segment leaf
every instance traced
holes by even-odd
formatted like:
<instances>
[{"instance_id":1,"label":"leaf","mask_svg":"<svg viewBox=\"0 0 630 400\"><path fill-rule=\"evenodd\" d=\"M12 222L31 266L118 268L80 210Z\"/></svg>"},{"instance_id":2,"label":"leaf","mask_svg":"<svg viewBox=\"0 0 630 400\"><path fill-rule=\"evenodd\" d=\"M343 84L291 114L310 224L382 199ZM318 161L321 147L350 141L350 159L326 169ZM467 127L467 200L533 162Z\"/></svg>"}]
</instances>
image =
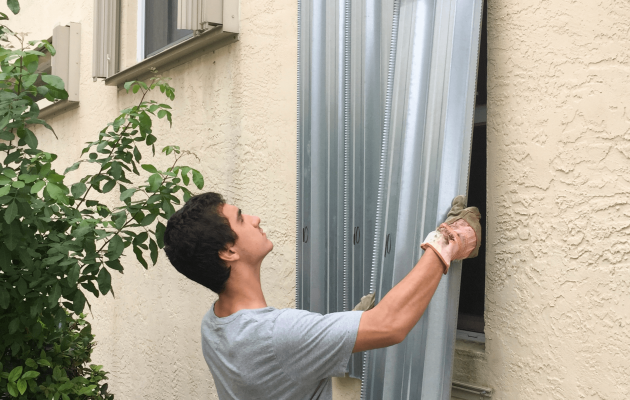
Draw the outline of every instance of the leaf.
<instances>
[{"instance_id":1,"label":"leaf","mask_svg":"<svg viewBox=\"0 0 630 400\"><path fill-rule=\"evenodd\" d=\"M139 122L140 126L144 129L150 129L152 124L151 118L149 117L147 113L143 111L139 116Z\"/></svg>"},{"instance_id":2,"label":"leaf","mask_svg":"<svg viewBox=\"0 0 630 400\"><path fill-rule=\"evenodd\" d=\"M0 197L5 196L9 193L12 186L11 185L7 185L0 188Z\"/></svg>"},{"instance_id":3,"label":"leaf","mask_svg":"<svg viewBox=\"0 0 630 400\"><path fill-rule=\"evenodd\" d=\"M27 383L25 380L21 379L19 379L17 383L17 388L20 394L24 394L27 388Z\"/></svg>"},{"instance_id":4,"label":"leaf","mask_svg":"<svg viewBox=\"0 0 630 400\"><path fill-rule=\"evenodd\" d=\"M107 193L111 191L115 186L116 184L116 180L110 180L103 186L102 191L103 193Z\"/></svg>"},{"instance_id":5,"label":"leaf","mask_svg":"<svg viewBox=\"0 0 630 400\"><path fill-rule=\"evenodd\" d=\"M133 152L135 160L139 162L141 160L142 156L138 148L134 146L134 148Z\"/></svg>"},{"instance_id":6,"label":"leaf","mask_svg":"<svg viewBox=\"0 0 630 400\"><path fill-rule=\"evenodd\" d=\"M7 223L8 224L12 224L11 223L15 218L17 215L18 210L17 205L15 201L13 201L7 208L5 212L4 218Z\"/></svg>"},{"instance_id":7,"label":"leaf","mask_svg":"<svg viewBox=\"0 0 630 400\"><path fill-rule=\"evenodd\" d=\"M65 169L64 174L68 174L67 173L78 169L80 165L80 162L75 162L74 164L69 167Z\"/></svg>"},{"instance_id":8,"label":"leaf","mask_svg":"<svg viewBox=\"0 0 630 400\"><path fill-rule=\"evenodd\" d=\"M157 137L151 134L149 134L147 135L146 144L148 145L152 145L157 142Z\"/></svg>"},{"instance_id":9,"label":"leaf","mask_svg":"<svg viewBox=\"0 0 630 400\"><path fill-rule=\"evenodd\" d=\"M49 303L50 307L55 307L58 303L59 299L61 295L61 288L59 284L57 282L53 288L48 298Z\"/></svg>"},{"instance_id":10,"label":"leaf","mask_svg":"<svg viewBox=\"0 0 630 400\"><path fill-rule=\"evenodd\" d=\"M35 194L39 192L46 184L46 183L47 182L39 180L41 181L37 181L31 188L30 194Z\"/></svg>"},{"instance_id":11,"label":"leaf","mask_svg":"<svg viewBox=\"0 0 630 400\"><path fill-rule=\"evenodd\" d=\"M19 0L7 0L7 7L12 11L14 15L18 14L20 11L20 9Z\"/></svg>"},{"instance_id":12,"label":"leaf","mask_svg":"<svg viewBox=\"0 0 630 400\"><path fill-rule=\"evenodd\" d=\"M111 276L109 272L104 266L100 271L98 275L97 280L99 287L100 292L104 295L105 295L110 291L111 287Z\"/></svg>"},{"instance_id":13,"label":"leaf","mask_svg":"<svg viewBox=\"0 0 630 400\"><path fill-rule=\"evenodd\" d=\"M18 380L22 374L23 368L22 366L17 366L10 372L8 378L7 378L10 382L14 382Z\"/></svg>"},{"instance_id":14,"label":"leaf","mask_svg":"<svg viewBox=\"0 0 630 400\"><path fill-rule=\"evenodd\" d=\"M192 168L185 166L180 169L180 172L184 185L188 186L190 181L190 177L189 179L188 174Z\"/></svg>"},{"instance_id":15,"label":"leaf","mask_svg":"<svg viewBox=\"0 0 630 400\"><path fill-rule=\"evenodd\" d=\"M5 309L7 309L10 303L10 296L7 290L3 287L4 288L0 288L0 308Z\"/></svg>"},{"instance_id":16,"label":"leaf","mask_svg":"<svg viewBox=\"0 0 630 400\"><path fill-rule=\"evenodd\" d=\"M159 248L163 248L164 246L164 239L165 225L160 222L159 221L156 225L155 232L155 236Z\"/></svg>"},{"instance_id":17,"label":"leaf","mask_svg":"<svg viewBox=\"0 0 630 400\"><path fill-rule=\"evenodd\" d=\"M121 201L124 201L129 198L133 196L137 189L133 188L126 190L121 193L120 198Z\"/></svg>"},{"instance_id":18,"label":"leaf","mask_svg":"<svg viewBox=\"0 0 630 400\"><path fill-rule=\"evenodd\" d=\"M7 384L7 388L10 395L14 397L18 397L19 395L16 384L13 382L8 382Z\"/></svg>"},{"instance_id":19,"label":"leaf","mask_svg":"<svg viewBox=\"0 0 630 400\"><path fill-rule=\"evenodd\" d=\"M39 376L40 374L40 372L34 371L29 371L25 372L21 379L27 380L28 379L33 379ZM29 359L31 362L30 366L27 359L27 365L33 368L37 368L37 365L34 360L30 359Z\"/></svg>"},{"instance_id":20,"label":"leaf","mask_svg":"<svg viewBox=\"0 0 630 400\"><path fill-rule=\"evenodd\" d=\"M32 368L36 369L38 367L36 362L31 358L30 358L25 361L25 363L26 365Z\"/></svg>"},{"instance_id":21,"label":"leaf","mask_svg":"<svg viewBox=\"0 0 630 400\"><path fill-rule=\"evenodd\" d=\"M148 164L143 164L141 165L142 169L143 169L153 174L154 174L158 172L156 168L152 165Z\"/></svg>"},{"instance_id":22,"label":"leaf","mask_svg":"<svg viewBox=\"0 0 630 400\"><path fill-rule=\"evenodd\" d=\"M133 246L133 252L135 253L136 257L141 264L142 264L145 269L148 269L148 265L146 261L143 257L142 251L139 247L135 246Z\"/></svg>"},{"instance_id":23,"label":"leaf","mask_svg":"<svg viewBox=\"0 0 630 400\"><path fill-rule=\"evenodd\" d=\"M68 273L67 279L68 283L69 286L72 287L76 286L78 280L80 275L80 267L77 263L77 265L73 266Z\"/></svg>"},{"instance_id":24,"label":"leaf","mask_svg":"<svg viewBox=\"0 0 630 400\"><path fill-rule=\"evenodd\" d=\"M148 180L149 184L149 192L153 192L157 191L162 183L162 178L159 174L155 173L156 174L151 175Z\"/></svg>"},{"instance_id":25,"label":"leaf","mask_svg":"<svg viewBox=\"0 0 630 400\"><path fill-rule=\"evenodd\" d=\"M41 77L43 81L56 89L60 90L64 90L65 86L63 81L60 77L52 75L42 75Z\"/></svg>"},{"instance_id":26,"label":"leaf","mask_svg":"<svg viewBox=\"0 0 630 400\"><path fill-rule=\"evenodd\" d=\"M9 334L13 334L14 333L18 330L19 326L19 318L14 318L9 325ZM21 371L20 372L21 374Z\"/></svg>"},{"instance_id":27,"label":"leaf","mask_svg":"<svg viewBox=\"0 0 630 400\"><path fill-rule=\"evenodd\" d=\"M87 190L87 186L83 182L79 182L74 184L71 186L71 192L74 198L77 199L81 198L81 197L85 192Z\"/></svg>"},{"instance_id":28,"label":"leaf","mask_svg":"<svg viewBox=\"0 0 630 400\"><path fill-rule=\"evenodd\" d=\"M38 140L36 137L33 132L28 129L25 130L25 135L24 140L27 145L32 149L36 149L38 145Z\"/></svg>"},{"instance_id":29,"label":"leaf","mask_svg":"<svg viewBox=\"0 0 630 400\"><path fill-rule=\"evenodd\" d=\"M27 291L27 287L26 282L23 278L20 278L17 283L16 288L17 286L18 291L21 295L25 295Z\"/></svg>"},{"instance_id":30,"label":"leaf","mask_svg":"<svg viewBox=\"0 0 630 400\"><path fill-rule=\"evenodd\" d=\"M46 186L46 191L50 196L52 198L56 200L58 200L63 197L63 190L58 186L52 183L48 183Z\"/></svg>"},{"instance_id":31,"label":"leaf","mask_svg":"<svg viewBox=\"0 0 630 400\"><path fill-rule=\"evenodd\" d=\"M83 311L85 304L86 299L84 295L81 290L77 289L73 302L73 310L76 314L80 314Z\"/></svg>"},{"instance_id":32,"label":"leaf","mask_svg":"<svg viewBox=\"0 0 630 400\"><path fill-rule=\"evenodd\" d=\"M19 241L21 237L20 222L14 220L10 225L8 230L2 230L6 234L4 243L7 248L12 251L16 248Z\"/></svg>"},{"instance_id":33,"label":"leaf","mask_svg":"<svg viewBox=\"0 0 630 400\"><path fill-rule=\"evenodd\" d=\"M156 219L157 215L158 214L149 214L145 216L145 217L142 221L141 225L143 226L147 226L149 225Z\"/></svg>"},{"instance_id":34,"label":"leaf","mask_svg":"<svg viewBox=\"0 0 630 400\"><path fill-rule=\"evenodd\" d=\"M135 81L127 81L129 82L125 82L123 86L124 86L124 89L128 91L130 87L134 82Z\"/></svg>"},{"instance_id":35,"label":"leaf","mask_svg":"<svg viewBox=\"0 0 630 400\"><path fill-rule=\"evenodd\" d=\"M108 257L110 261L118 259L122 254L124 250L124 245L123 241L121 237L117 235L113 236L108 245Z\"/></svg>"},{"instance_id":36,"label":"leaf","mask_svg":"<svg viewBox=\"0 0 630 400\"><path fill-rule=\"evenodd\" d=\"M151 259L154 266L157 262L158 258L158 247L156 243L152 238L149 243L150 253Z\"/></svg>"},{"instance_id":37,"label":"leaf","mask_svg":"<svg viewBox=\"0 0 630 400\"><path fill-rule=\"evenodd\" d=\"M203 177L200 172L194 169L192 169L192 176L193 182L197 187L198 189L202 189L204 185L204 181Z\"/></svg>"},{"instance_id":38,"label":"leaf","mask_svg":"<svg viewBox=\"0 0 630 400\"><path fill-rule=\"evenodd\" d=\"M17 189L23 188L25 185L26 184L22 181L13 181L11 186Z\"/></svg>"},{"instance_id":39,"label":"leaf","mask_svg":"<svg viewBox=\"0 0 630 400\"><path fill-rule=\"evenodd\" d=\"M22 84L24 88L28 88L34 84L38 76L37 74L29 74L31 75L26 75L22 80Z\"/></svg>"}]
</instances>

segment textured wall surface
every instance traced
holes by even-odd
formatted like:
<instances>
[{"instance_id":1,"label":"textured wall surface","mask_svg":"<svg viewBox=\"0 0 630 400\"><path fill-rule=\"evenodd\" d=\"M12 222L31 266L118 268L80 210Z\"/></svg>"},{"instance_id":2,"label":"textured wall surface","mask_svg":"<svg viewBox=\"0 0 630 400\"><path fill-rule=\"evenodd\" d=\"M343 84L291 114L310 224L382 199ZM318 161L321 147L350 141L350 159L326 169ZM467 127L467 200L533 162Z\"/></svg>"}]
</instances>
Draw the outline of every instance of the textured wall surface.
<instances>
[{"instance_id":1,"label":"textured wall surface","mask_svg":"<svg viewBox=\"0 0 630 400\"><path fill-rule=\"evenodd\" d=\"M630 127L630 2L622 0L577 1L563 0L488 0L488 235L486 295L486 350L461 346L457 353L455 378L495 389L494 399L630 399Z\"/></svg>"}]
</instances>

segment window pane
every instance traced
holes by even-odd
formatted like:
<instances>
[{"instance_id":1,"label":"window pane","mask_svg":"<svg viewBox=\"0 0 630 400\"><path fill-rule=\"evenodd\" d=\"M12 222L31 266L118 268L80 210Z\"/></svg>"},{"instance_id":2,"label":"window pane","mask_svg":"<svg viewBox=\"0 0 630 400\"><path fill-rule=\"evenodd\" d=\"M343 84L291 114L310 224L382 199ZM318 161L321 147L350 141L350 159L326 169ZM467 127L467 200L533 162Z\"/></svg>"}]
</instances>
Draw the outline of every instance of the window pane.
<instances>
[{"instance_id":1,"label":"window pane","mask_svg":"<svg viewBox=\"0 0 630 400\"><path fill-rule=\"evenodd\" d=\"M177 0L145 0L145 33L144 56L147 57L192 34L192 30L181 30L177 29Z\"/></svg>"},{"instance_id":2,"label":"window pane","mask_svg":"<svg viewBox=\"0 0 630 400\"><path fill-rule=\"evenodd\" d=\"M169 17L168 22L169 28L169 44L175 42L192 34L194 32L191 30L181 29L177 29L177 23L178 7L177 0L168 0L169 4Z\"/></svg>"}]
</instances>

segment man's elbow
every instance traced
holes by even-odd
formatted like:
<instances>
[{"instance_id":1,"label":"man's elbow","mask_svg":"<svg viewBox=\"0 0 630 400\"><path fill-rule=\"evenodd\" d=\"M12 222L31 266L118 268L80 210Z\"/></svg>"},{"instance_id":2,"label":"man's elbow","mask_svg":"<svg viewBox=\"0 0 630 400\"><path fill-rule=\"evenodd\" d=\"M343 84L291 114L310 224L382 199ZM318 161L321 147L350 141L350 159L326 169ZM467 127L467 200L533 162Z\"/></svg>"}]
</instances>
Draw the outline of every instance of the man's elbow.
<instances>
[{"instance_id":1,"label":"man's elbow","mask_svg":"<svg viewBox=\"0 0 630 400\"><path fill-rule=\"evenodd\" d=\"M391 345L395 345L401 343L406 338L407 334L408 333L398 327L391 332L391 339L390 339L392 343Z\"/></svg>"}]
</instances>

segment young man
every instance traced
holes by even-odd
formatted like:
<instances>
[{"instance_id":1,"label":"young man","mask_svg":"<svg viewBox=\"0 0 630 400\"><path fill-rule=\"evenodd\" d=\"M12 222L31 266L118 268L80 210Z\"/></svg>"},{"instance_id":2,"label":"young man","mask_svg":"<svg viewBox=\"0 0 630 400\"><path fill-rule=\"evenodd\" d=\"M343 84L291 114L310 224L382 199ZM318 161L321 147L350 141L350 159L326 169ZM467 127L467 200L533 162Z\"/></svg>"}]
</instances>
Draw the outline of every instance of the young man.
<instances>
[{"instance_id":1,"label":"young man","mask_svg":"<svg viewBox=\"0 0 630 400\"><path fill-rule=\"evenodd\" d=\"M185 276L217 293L219 297L202 320L202 353L212 373L220 400L271 399L275 400L332 399L331 376L344 376L351 353L390 346L401 342L421 317L438 285L441 276L447 272L451 261L477 255L480 243L479 211L474 207L465 209L463 196L456 198L446 223L430 234L422 245L426 251L411 272L400 282L370 311L351 311L322 315L302 310L288 309L279 310L267 306L260 282L260 269L264 257L273 249L273 245L260 226L260 218L244 214L234 205L226 204L218 193L205 193L192 198L169 219L164 237L166 254L174 267Z\"/></svg>"}]
</instances>

